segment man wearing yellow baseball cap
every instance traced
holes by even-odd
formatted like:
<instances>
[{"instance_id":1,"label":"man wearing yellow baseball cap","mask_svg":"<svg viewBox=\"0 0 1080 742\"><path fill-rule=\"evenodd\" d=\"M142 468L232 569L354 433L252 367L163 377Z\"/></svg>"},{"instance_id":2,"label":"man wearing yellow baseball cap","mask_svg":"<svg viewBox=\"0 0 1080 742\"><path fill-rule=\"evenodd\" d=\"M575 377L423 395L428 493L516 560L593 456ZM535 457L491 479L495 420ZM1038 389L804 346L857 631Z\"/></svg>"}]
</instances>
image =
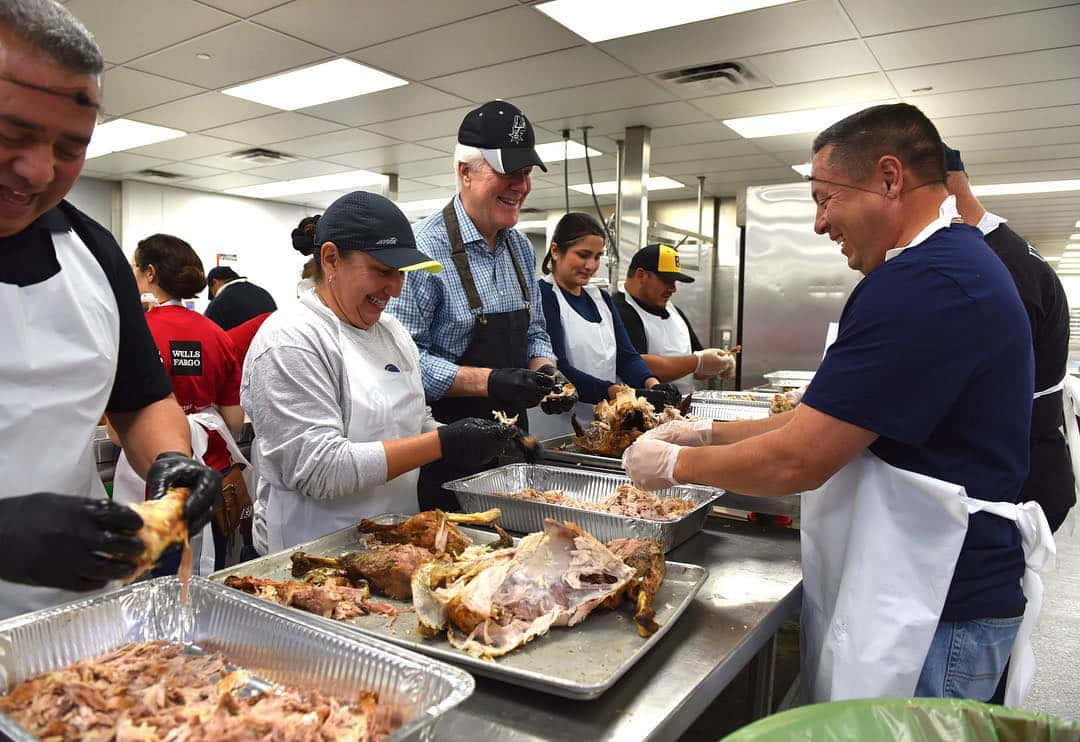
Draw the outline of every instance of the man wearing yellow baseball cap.
<instances>
[{"instance_id":1,"label":"man wearing yellow baseball cap","mask_svg":"<svg viewBox=\"0 0 1080 742\"><path fill-rule=\"evenodd\" d=\"M672 382L684 395L693 391L693 379L708 379L718 376L729 378L734 374L734 356L723 350L703 347L685 315L669 300L676 290L676 282L693 282L694 278L681 272L677 250L669 245L654 243L641 248L631 259L623 292L617 293L614 300L631 340L656 377L663 382Z\"/></svg>"}]
</instances>

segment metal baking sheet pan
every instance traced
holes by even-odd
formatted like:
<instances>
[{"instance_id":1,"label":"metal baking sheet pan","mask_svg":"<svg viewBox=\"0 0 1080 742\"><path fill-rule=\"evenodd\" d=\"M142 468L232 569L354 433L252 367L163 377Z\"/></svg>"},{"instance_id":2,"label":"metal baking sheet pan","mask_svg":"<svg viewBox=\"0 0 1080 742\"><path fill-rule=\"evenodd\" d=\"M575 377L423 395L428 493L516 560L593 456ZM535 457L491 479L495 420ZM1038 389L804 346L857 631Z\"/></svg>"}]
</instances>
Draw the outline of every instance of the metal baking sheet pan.
<instances>
[{"instance_id":1,"label":"metal baking sheet pan","mask_svg":"<svg viewBox=\"0 0 1080 742\"><path fill-rule=\"evenodd\" d=\"M347 635L368 634L461 666L472 672L515 685L563 697L586 700L596 698L609 688L669 630L693 599L707 576L707 569L696 565L668 562L666 579L654 602L659 631L646 640L638 636L629 603L616 611L595 611L574 628L555 627L547 634L496 660L480 660L454 648L442 637L426 639L417 634L417 616L410 612L400 614L390 626L386 616L373 614L337 621L307 614L312 621ZM276 579L292 579L290 555L293 551L304 551L316 555L337 557L347 552L365 549L366 536L349 527L295 548L267 556L214 573L209 579L221 582L229 575ZM492 532L466 527L460 529L479 543L489 543L497 538ZM390 515L378 518L378 522L402 522L406 516ZM412 605L380 597L378 599L400 607Z\"/></svg>"},{"instance_id":2,"label":"metal baking sheet pan","mask_svg":"<svg viewBox=\"0 0 1080 742\"><path fill-rule=\"evenodd\" d=\"M576 435L571 433L565 435L543 440L541 444L544 460L618 472L623 472L621 457L614 457L586 452L576 446Z\"/></svg>"},{"instance_id":3,"label":"metal baking sheet pan","mask_svg":"<svg viewBox=\"0 0 1080 742\"><path fill-rule=\"evenodd\" d=\"M315 689L344 699L363 691L375 691L387 710L407 720L388 740L429 740L437 718L473 693L474 679L458 668L404 650L389 643L358 634L344 634L303 618L298 613L202 578L191 578L189 605L179 603L180 582L173 576L139 583L86 599L0 621L0 684L5 693L27 678L104 654L127 643L162 639L187 645L195 651L221 652L227 661L250 672L256 680ZM21 741L35 738L6 714L0 714L0 736Z\"/></svg>"},{"instance_id":4,"label":"metal baking sheet pan","mask_svg":"<svg viewBox=\"0 0 1080 742\"><path fill-rule=\"evenodd\" d=\"M445 483L444 487L454 492L463 510L470 513L499 508L503 514L498 523L504 528L521 533L530 533L542 530L545 518L574 522L598 539L604 542L619 538L640 538L656 540L662 544L666 553L701 530L713 504L723 496L723 490L693 485L681 485L657 491L657 495L683 498L694 502L697 507L680 518L672 520L649 520L517 498L509 494L528 488L540 490L560 490L569 497L591 502L599 502L609 495L617 486L630 483L630 479L623 474L520 463L507 465Z\"/></svg>"}]
</instances>

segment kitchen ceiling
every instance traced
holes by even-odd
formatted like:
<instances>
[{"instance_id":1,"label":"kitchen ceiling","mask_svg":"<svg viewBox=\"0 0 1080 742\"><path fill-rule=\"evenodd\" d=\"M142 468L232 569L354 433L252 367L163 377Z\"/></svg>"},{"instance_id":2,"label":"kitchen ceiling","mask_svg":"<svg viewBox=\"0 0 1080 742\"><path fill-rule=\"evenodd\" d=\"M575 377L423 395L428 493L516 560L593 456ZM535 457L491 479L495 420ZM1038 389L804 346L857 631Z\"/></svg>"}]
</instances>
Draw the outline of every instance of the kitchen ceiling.
<instances>
[{"instance_id":1,"label":"kitchen ceiling","mask_svg":"<svg viewBox=\"0 0 1080 742\"><path fill-rule=\"evenodd\" d=\"M935 121L947 142L961 151L974 184L1080 179L1080 4L1013 0L806 0L591 44L537 10L531 0L73 0L67 5L96 34L109 63L104 82L103 121L120 117L182 129L189 136L87 160L86 176L167 182L138 174L146 168L175 174L171 185L213 191L360 168L398 174L401 201L447 197L454 191L450 157L458 124L469 107L497 96L518 103L536 124L538 142L558 141L565 126L581 141L580 126L591 126L588 144L604 153L592 161L595 181L615 178L614 144L628 125L652 126L652 174L681 180L687 187L649 194L653 200L693 198L699 174L709 196L731 197L746 186L799 180L791 166L807 161L812 133L745 139L721 122L726 119L875 101L904 100L919 106ZM222 89L342 56L409 81L407 86L288 112L223 94ZM1080 218L1080 190L1053 194L989 197L983 200L1048 257L1061 255ZM725 61L738 61L750 75L741 80L676 84L657 73ZM536 173L528 208L563 208L562 162ZM229 153L255 147L283 152L290 160L276 165L232 159ZM283 199L321 209L338 194L332 192ZM570 184L585 182L585 160L569 162ZM591 197L571 192L572 207L591 207Z\"/></svg>"}]
</instances>

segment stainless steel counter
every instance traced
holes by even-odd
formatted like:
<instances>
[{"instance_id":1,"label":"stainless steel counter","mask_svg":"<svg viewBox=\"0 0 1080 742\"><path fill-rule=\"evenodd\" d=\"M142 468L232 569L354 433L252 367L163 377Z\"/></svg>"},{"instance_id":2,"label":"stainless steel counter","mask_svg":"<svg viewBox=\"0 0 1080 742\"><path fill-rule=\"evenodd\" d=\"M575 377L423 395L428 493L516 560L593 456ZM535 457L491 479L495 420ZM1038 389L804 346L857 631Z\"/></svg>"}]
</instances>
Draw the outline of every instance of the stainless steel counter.
<instances>
[{"instance_id":1,"label":"stainless steel counter","mask_svg":"<svg viewBox=\"0 0 1080 742\"><path fill-rule=\"evenodd\" d=\"M584 740L677 739L748 663L755 662L756 715L768 714L776 631L798 608L801 597L801 570L798 533L782 529L765 529L755 525L710 518L703 532L668 554L668 559L707 566L711 574L695 600L669 634L615 686L595 701L571 701L479 677L474 696L441 719L434 736L440 740Z\"/></svg>"}]
</instances>

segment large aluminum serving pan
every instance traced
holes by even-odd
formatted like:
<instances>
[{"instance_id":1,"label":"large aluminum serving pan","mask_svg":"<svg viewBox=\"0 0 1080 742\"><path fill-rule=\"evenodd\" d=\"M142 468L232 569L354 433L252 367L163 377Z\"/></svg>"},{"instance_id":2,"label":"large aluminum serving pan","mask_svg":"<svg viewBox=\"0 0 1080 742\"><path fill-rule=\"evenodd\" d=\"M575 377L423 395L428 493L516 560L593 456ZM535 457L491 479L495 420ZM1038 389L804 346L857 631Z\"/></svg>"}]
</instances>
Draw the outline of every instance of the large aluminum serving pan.
<instances>
[{"instance_id":1,"label":"large aluminum serving pan","mask_svg":"<svg viewBox=\"0 0 1080 742\"><path fill-rule=\"evenodd\" d=\"M692 401L717 402L740 404L763 404L770 406L776 393L751 390L736 391L732 390L725 391L719 390L695 390L692 395Z\"/></svg>"},{"instance_id":2,"label":"large aluminum serving pan","mask_svg":"<svg viewBox=\"0 0 1080 742\"><path fill-rule=\"evenodd\" d=\"M263 681L312 688L344 698L363 691L375 691L386 710L406 722L389 739L430 739L436 719L469 696L474 688L473 678L461 670L368 637L341 634L307 620L292 611L197 577L190 581L190 605L182 606L179 600L179 581L173 576L140 583L91 598L0 621L0 683L5 694L21 681L110 651L128 642L163 639L192 646L200 650L221 652L228 661ZM0 732L17 741L34 739L9 716L0 713Z\"/></svg>"},{"instance_id":3,"label":"large aluminum serving pan","mask_svg":"<svg viewBox=\"0 0 1080 742\"><path fill-rule=\"evenodd\" d=\"M813 379L815 372L811 371L785 370L781 370L763 374L764 378L769 381L771 385L785 389L792 388L798 388L806 385Z\"/></svg>"},{"instance_id":4,"label":"large aluminum serving pan","mask_svg":"<svg viewBox=\"0 0 1080 742\"><path fill-rule=\"evenodd\" d=\"M699 401L696 396L691 402L690 413L695 417L717 421L729 421L762 419L770 416L771 403L749 402L734 402L703 400Z\"/></svg>"},{"instance_id":5,"label":"large aluminum serving pan","mask_svg":"<svg viewBox=\"0 0 1080 742\"><path fill-rule=\"evenodd\" d=\"M504 466L445 483L444 487L455 492L459 503L465 512L481 512L498 507L503 514L498 523L504 528L521 533L529 533L542 530L545 518L574 522L601 541L632 537L656 540L663 545L666 553L701 530L712 506L723 494L723 490L693 485L681 485L657 491L657 495L685 498L695 503L695 509L675 520L649 520L517 498L509 494L528 488L543 490L560 490L569 497L599 503L621 484L631 484L626 475L555 466L518 464Z\"/></svg>"},{"instance_id":6,"label":"large aluminum serving pan","mask_svg":"<svg viewBox=\"0 0 1080 742\"><path fill-rule=\"evenodd\" d=\"M572 433L543 440L541 444L544 460L559 462L618 472L623 472L621 458L586 452L576 446L576 434Z\"/></svg>"},{"instance_id":7,"label":"large aluminum serving pan","mask_svg":"<svg viewBox=\"0 0 1080 742\"><path fill-rule=\"evenodd\" d=\"M555 627L547 634L496 660L480 660L452 647L444 637L423 639L417 632L418 620L414 612L401 613L391 624L386 616L373 614L340 621L311 616L310 620L347 634L366 633L464 667L473 672L515 685L573 699L590 699L601 695L660 640L691 602L707 576L707 570L701 566L668 562L666 579L654 602L659 631L647 640L639 637L628 605L617 611L596 611L574 628ZM301 550L316 555L337 557L347 552L366 549L366 536L349 527L297 547L229 568L211 575L211 580L222 581L229 575L242 575L281 580L292 579L290 553ZM490 543L496 536L487 530L465 527L460 529L478 543ZM375 519L380 522L402 522L406 516L388 515ZM385 602L404 608L412 605L380 597Z\"/></svg>"}]
</instances>

